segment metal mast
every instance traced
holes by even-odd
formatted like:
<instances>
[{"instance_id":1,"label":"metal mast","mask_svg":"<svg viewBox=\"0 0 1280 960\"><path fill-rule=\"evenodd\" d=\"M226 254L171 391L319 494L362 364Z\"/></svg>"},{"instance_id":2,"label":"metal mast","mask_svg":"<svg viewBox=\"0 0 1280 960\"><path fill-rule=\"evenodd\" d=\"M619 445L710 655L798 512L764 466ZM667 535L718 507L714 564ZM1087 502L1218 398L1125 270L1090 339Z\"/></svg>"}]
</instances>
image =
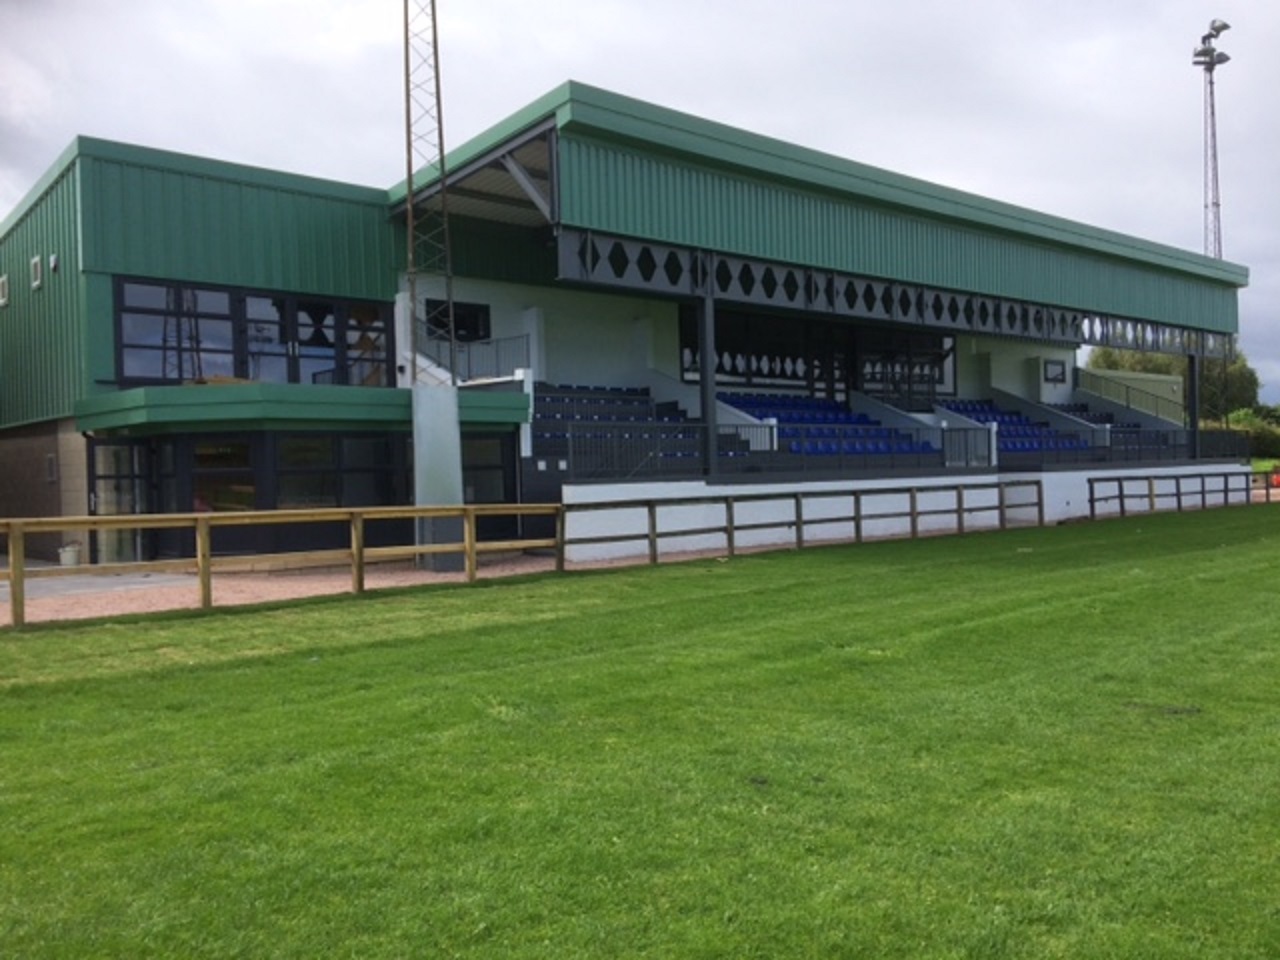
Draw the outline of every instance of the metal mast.
<instances>
[{"instance_id":1,"label":"metal mast","mask_svg":"<svg viewBox=\"0 0 1280 960\"><path fill-rule=\"evenodd\" d=\"M1221 203L1219 187L1214 79L1215 68L1229 61L1230 57L1215 48L1214 41L1231 26L1223 20L1215 19L1210 24L1207 32L1201 39L1200 46L1193 51L1193 65L1202 67L1205 76L1204 93L1204 243L1206 256L1222 259Z\"/></svg>"},{"instance_id":2,"label":"metal mast","mask_svg":"<svg viewBox=\"0 0 1280 960\"><path fill-rule=\"evenodd\" d=\"M413 382L418 382L420 358L425 348L427 316L419 318L418 277L420 271L443 276L445 313L449 342L449 363L451 382L456 386L456 338L453 298L453 275L450 239L436 4L434 0L404 0L404 70L406 161L406 270L413 355ZM419 209L415 171L433 167L438 177L438 210Z\"/></svg>"}]
</instances>

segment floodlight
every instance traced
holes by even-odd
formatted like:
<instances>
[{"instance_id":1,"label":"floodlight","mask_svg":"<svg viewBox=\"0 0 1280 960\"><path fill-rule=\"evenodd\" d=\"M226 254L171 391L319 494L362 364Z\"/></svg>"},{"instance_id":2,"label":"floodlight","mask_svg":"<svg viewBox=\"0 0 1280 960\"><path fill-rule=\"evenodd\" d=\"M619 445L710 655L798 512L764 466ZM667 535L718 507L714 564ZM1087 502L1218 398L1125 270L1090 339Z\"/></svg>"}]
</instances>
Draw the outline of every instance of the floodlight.
<instances>
[{"instance_id":1,"label":"floodlight","mask_svg":"<svg viewBox=\"0 0 1280 960\"><path fill-rule=\"evenodd\" d=\"M1213 19L1209 26L1209 35L1215 38L1219 37L1226 30L1230 29L1230 25L1226 22L1220 19Z\"/></svg>"}]
</instances>

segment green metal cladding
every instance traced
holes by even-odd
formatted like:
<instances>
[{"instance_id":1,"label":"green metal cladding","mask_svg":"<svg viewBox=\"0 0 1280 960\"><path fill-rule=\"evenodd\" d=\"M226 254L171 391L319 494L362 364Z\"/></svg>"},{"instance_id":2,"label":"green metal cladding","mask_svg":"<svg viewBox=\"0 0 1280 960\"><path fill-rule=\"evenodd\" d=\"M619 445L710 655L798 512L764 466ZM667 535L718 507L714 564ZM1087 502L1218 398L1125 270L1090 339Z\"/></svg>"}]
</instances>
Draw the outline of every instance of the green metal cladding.
<instances>
[{"instance_id":1,"label":"green metal cladding","mask_svg":"<svg viewBox=\"0 0 1280 960\"><path fill-rule=\"evenodd\" d=\"M1099 244L1075 244L995 230L972 222L932 217L909 210L799 188L597 141L566 137L560 140L562 221L575 226L729 253L926 285L1196 327L1211 318L1218 333L1235 329L1236 286L1189 273L1148 256L1117 255Z\"/></svg>"},{"instance_id":2,"label":"green metal cladding","mask_svg":"<svg viewBox=\"0 0 1280 960\"><path fill-rule=\"evenodd\" d=\"M395 295L399 240L387 215L386 192L214 161L81 138L79 150L83 196L84 269L91 271L389 301Z\"/></svg>"},{"instance_id":3,"label":"green metal cladding","mask_svg":"<svg viewBox=\"0 0 1280 960\"><path fill-rule=\"evenodd\" d=\"M8 304L0 307L0 356L5 374L0 377L0 426L13 426L67 415L86 378L84 278L81 272L78 221L79 180L77 167L69 164L37 186L38 202L0 226L0 276L7 277ZM32 286L32 260L39 262L40 280L38 288Z\"/></svg>"},{"instance_id":4,"label":"green metal cladding","mask_svg":"<svg viewBox=\"0 0 1280 960\"><path fill-rule=\"evenodd\" d=\"M7 375L0 379L0 427L69 416L77 399L108 389L115 375L112 278L120 275L386 301L395 296L403 244L387 213L387 192L83 137L77 139L0 228L0 274L9 276L10 304L0 309L0 351ZM41 288L29 289L29 260L39 255L45 266ZM57 256L58 270L50 268L50 256Z\"/></svg>"}]
</instances>

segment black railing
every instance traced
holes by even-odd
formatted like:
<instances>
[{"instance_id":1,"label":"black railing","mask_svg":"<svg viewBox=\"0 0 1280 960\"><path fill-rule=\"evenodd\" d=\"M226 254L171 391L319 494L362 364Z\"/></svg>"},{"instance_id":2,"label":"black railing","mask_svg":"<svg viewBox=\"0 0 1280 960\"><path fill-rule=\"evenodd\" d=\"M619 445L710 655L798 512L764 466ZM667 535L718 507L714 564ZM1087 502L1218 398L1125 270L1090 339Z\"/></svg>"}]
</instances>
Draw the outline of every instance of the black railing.
<instances>
[{"instance_id":1,"label":"black railing","mask_svg":"<svg viewBox=\"0 0 1280 960\"><path fill-rule=\"evenodd\" d=\"M973 436L952 437L944 449L945 434L937 428L885 429L863 435L821 427L780 428L770 424L720 425L716 435L716 472L723 474L767 473L838 474L931 470L979 465L976 458L989 456L986 430L953 431ZM571 480L631 479L649 477L689 477L705 475L706 426L691 421L665 422L535 421L533 456L562 460Z\"/></svg>"},{"instance_id":2,"label":"black railing","mask_svg":"<svg viewBox=\"0 0 1280 960\"><path fill-rule=\"evenodd\" d=\"M457 341L451 346L449 339L429 334L424 325L420 324L419 346L423 354L440 367L454 372L459 380L464 381L510 377L517 369L529 367L529 339L528 335L473 341Z\"/></svg>"},{"instance_id":3,"label":"black railing","mask_svg":"<svg viewBox=\"0 0 1280 960\"><path fill-rule=\"evenodd\" d=\"M719 426L715 472L723 475L746 474L858 475L905 472L1001 469L1018 471L1153 462L1194 462L1188 430L1111 430L1109 445L1096 442L1100 437L1087 430L1074 435L1060 432L1045 440L999 440L993 461L993 432L982 428L877 428L861 434L843 428L757 424ZM569 480L623 480L653 477L676 478L707 475L705 425L692 421L534 420L532 456L560 462ZM1236 431L1201 431L1199 460L1246 459L1248 436Z\"/></svg>"}]
</instances>

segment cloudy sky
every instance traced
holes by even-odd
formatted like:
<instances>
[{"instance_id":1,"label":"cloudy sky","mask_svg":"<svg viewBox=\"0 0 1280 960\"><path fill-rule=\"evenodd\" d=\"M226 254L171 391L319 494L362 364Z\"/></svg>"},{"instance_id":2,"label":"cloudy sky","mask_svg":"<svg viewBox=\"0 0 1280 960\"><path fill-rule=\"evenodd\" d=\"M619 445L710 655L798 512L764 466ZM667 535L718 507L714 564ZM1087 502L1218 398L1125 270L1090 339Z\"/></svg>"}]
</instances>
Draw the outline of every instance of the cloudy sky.
<instances>
[{"instance_id":1,"label":"cloudy sky","mask_svg":"<svg viewBox=\"0 0 1280 960\"><path fill-rule=\"evenodd\" d=\"M1251 286L1241 296L1242 346L1264 381L1263 400L1280 404L1280 56L1280 4L1265 0L898 0L891 4L852 0L549 0L438 0L446 142L455 146L565 80L573 79L931 181L1187 249L1203 250L1202 139L1203 73L1190 64L1192 50L1215 16L1232 24L1217 45L1233 59L1216 73L1225 256L1251 268ZM76 134L85 134L376 186L404 178L401 0L0 0L0 219L9 212Z\"/></svg>"}]
</instances>

